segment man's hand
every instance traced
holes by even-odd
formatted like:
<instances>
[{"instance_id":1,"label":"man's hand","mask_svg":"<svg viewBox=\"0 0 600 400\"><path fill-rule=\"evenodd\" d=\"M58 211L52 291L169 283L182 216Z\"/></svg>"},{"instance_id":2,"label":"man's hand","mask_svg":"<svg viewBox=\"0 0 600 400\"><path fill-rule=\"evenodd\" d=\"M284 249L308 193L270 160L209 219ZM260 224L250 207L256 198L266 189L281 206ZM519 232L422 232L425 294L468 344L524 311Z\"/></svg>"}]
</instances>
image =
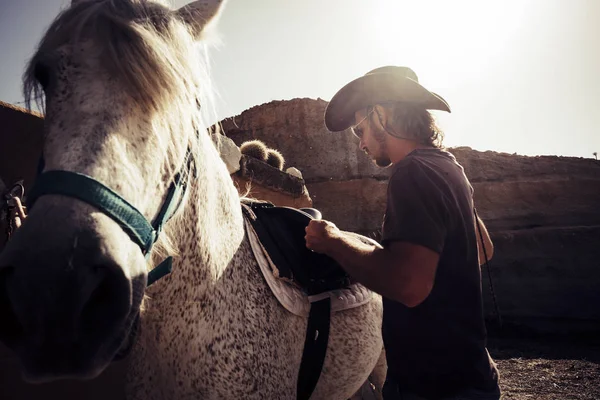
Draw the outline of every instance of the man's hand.
<instances>
[{"instance_id":1,"label":"man's hand","mask_svg":"<svg viewBox=\"0 0 600 400\"><path fill-rule=\"evenodd\" d=\"M307 248L316 252L330 255L333 245L341 236L341 232L334 223L324 220L311 220L305 229L306 235L305 234L306 246Z\"/></svg>"}]
</instances>

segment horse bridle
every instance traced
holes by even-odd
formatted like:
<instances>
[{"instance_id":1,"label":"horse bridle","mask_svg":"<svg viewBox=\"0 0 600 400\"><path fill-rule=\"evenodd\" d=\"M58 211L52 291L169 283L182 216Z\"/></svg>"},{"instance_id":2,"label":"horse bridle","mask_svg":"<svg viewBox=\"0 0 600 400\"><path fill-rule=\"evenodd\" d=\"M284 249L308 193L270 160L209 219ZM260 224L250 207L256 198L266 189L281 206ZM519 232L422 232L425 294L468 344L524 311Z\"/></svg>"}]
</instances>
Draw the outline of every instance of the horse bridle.
<instances>
[{"instance_id":1,"label":"horse bridle","mask_svg":"<svg viewBox=\"0 0 600 400\"><path fill-rule=\"evenodd\" d=\"M168 190L167 195L156 217L151 223L132 205L119 194L90 176L75 172L60 170L51 170L43 173L44 159L40 159L36 181L26 199L28 209L32 209L38 198L45 195L62 195L78 199L98 209L118 223L131 240L139 246L147 261L150 257L152 248L158 239L164 226L180 207L188 187L188 174L192 167L193 156L188 148L183 165L175 175ZM149 272L146 285L149 286L172 271L172 257L169 256Z\"/></svg>"},{"instance_id":2,"label":"horse bridle","mask_svg":"<svg viewBox=\"0 0 600 400\"><path fill-rule=\"evenodd\" d=\"M131 240L139 246L147 261L150 257L152 248L158 239L164 226L176 212L181 205L189 186L189 175L191 171L193 158L188 148L183 165L175 175L168 190L167 195L156 217L151 223L132 205L116 192L93 178L84 174L61 170L54 170L43 172L44 160L42 156L38 165L38 175L35 183L27 197L26 202L29 209L33 207L37 199L43 195L56 194L75 198L88 204L98 209L118 223ZM120 361L129 355L140 329L140 315L138 310L123 347L114 355L113 362ZM172 271L172 257L169 256L147 274L146 288Z\"/></svg>"}]
</instances>

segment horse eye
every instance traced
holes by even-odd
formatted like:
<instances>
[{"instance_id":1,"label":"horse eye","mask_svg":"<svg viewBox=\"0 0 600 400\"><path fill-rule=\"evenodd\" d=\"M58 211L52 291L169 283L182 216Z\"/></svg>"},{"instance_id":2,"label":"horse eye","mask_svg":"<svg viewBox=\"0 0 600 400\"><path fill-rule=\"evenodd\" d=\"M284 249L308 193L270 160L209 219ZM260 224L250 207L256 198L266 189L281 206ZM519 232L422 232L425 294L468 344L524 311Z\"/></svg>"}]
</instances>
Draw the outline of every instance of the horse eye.
<instances>
[{"instance_id":1,"label":"horse eye","mask_svg":"<svg viewBox=\"0 0 600 400\"><path fill-rule=\"evenodd\" d=\"M49 84L50 78L50 68L45 64L41 62L37 62L34 68L34 75L35 79L39 82L43 89L46 89Z\"/></svg>"}]
</instances>

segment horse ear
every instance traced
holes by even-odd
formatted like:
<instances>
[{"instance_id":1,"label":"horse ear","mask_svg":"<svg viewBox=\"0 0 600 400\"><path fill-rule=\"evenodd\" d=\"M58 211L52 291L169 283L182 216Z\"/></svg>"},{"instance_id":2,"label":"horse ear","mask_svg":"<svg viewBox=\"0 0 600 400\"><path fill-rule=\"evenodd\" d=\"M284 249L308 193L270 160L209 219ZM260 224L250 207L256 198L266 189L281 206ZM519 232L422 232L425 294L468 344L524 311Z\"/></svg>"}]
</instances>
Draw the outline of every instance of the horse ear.
<instances>
[{"instance_id":1,"label":"horse ear","mask_svg":"<svg viewBox=\"0 0 600 400\"><path fill-rule=\"evenodd\" d=\"M214 23L219 15L221 10L224 6L226 0L196 0L180 8L176 11L177 15L188 25L196 38L196 39L200 39L202 33L209 23Z\"/></svg>"}]
</instances>

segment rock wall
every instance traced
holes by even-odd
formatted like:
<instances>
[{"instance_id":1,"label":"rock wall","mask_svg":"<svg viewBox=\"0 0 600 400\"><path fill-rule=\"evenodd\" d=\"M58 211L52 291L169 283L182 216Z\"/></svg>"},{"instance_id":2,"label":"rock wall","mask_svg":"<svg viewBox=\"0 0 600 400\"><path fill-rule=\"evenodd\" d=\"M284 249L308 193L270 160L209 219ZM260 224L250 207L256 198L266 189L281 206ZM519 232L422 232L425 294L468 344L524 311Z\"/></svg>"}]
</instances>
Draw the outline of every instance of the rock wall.
<instances>
[{"instance_id":1,"label":"rock wall","mask_svg":"<svg viewBox=\"0 0 600 400\"><path fill-rule=\"evenodd\" d=\"M600 304L600 292L589 283L600 279L600 247L596 247L600 234L600 162L592 159L545 156L529 157L492 152L480 152L465 148L450 149L461 163L475 190L475 201L480 214L490 230L496 249L491 271L501 312L506 320L538 327L551 325L557 321L569 321L560 325L572 329L600 326L600 309L589 304ZM323 127L323 114L327 104L324 100L297 99L289 101L277 101L250 109L239 116L222 121L223 130L238 146L246 140L259 139L284 154L287 164L301 170L304 181L255 160L241 159L237 169L236 146L227 151L231 156L228 165L234 181L241 193L245 193L250 183L249 196L272 201L277 204L295 207L313 206L321 210L325 218L332 220L342 228L378 238L385 205L388 170L378 168L357 147L357 141L349 132L332 134ZM2 102L0 106L0 178L7 186L24 177L26 189L33 183L37 162L41 150L43 121L41 116ZM483 284L488 315L493 315L487 271L484 267ZM0 250L4 239L3 233L0 237ZM0 223L2 234L6 227Z\"/></svg>"},{"instance_id":2,"label":"rock wall","mask_svg":"<svg viewBox=\"0 0 600 400\"><path fill-rule=\"evenodd\" d=\"M500 310L505 321L537 329L600 330L600 307L590 306L600 303L600 290L592 283L600 281L600 211L600 162L592 159L547 156L530 157L491 152L480 152L464 147L449 149L463 166L474 188L476 207L489 228L496 250L490 267ZM276 101L249 109L238 116L222 121L223 132L238 145L247 140L258 139L282 152L290 164L301 170L315 207L322 211L324 218L334 221L339 227L378 238L385 206L388 170L376 167L367 156L357 149L357 140L349 132L329 133L324 126L323 117L327 101L296 98L289 101ZM488 272L484 267L483 272L486 313L492 318L493 309L488 282Z\"/></svg>"}]
</instances>

